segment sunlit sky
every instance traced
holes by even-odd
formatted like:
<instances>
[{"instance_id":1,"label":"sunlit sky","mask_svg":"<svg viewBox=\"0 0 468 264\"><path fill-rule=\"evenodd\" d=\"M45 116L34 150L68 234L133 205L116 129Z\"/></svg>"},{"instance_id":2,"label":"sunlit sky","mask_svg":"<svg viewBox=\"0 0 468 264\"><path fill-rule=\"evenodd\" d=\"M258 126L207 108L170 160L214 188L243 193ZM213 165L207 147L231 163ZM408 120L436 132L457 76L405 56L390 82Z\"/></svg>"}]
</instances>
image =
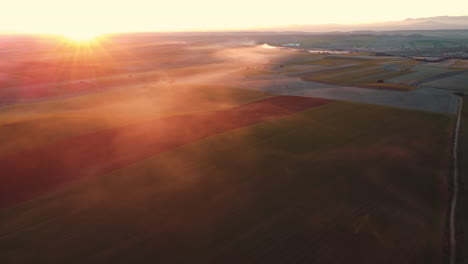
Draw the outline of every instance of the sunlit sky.
<instances>
[{"instance_id":1,"label":"sunlit sky","mask_svg":"<svg viewBox=\"0 0 468 264\"><path fill-rule=\"evenodd\" d=\"M188 0L97 0L2 0L0 11L0 32L22 32L64 34L68 32L87 34L94 34L118 32L205 30L238 29L298 24L326 24L335 23L346 24L401 20L410 17L414 18L447 15L468 15L468 0L446 0L442 1L424 0L327 0L321 1L307 0Z\"/></svg>"}]
</instances>

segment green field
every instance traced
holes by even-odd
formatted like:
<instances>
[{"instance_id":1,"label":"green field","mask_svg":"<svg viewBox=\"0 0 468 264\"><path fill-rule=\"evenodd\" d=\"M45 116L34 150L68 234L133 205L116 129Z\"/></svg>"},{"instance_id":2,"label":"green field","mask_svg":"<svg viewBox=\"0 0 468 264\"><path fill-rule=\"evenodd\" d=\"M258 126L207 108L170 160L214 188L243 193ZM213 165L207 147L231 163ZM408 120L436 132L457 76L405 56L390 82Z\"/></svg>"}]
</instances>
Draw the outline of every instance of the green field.
<instances>
[{"instance_id":1,"label":"green field","mask_svg":"<svg viewBox=\"0 0 468 264\"><path fill-rule=\"evenodd\" d=\"M78 182L46 195L0 211L0 263L425 263L441 263L447 199L445 180L449 166L449 138L454 121L452 116L352 103L334 102L301 113L220 134L141 161L107 175Z\"/></svg>"}]
</instances>

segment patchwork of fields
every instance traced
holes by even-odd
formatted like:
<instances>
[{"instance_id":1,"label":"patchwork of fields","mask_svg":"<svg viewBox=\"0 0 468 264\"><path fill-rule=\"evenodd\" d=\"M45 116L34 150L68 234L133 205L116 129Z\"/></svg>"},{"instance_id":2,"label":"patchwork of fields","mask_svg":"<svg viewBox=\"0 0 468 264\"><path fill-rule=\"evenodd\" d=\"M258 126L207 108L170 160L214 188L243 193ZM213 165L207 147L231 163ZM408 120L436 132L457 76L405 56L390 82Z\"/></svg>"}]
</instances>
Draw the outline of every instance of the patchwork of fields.
<instances>
[{"instance_id":1,"label":"patchwork of fields","mask_svg":"<svg viewBox=\"0 0 468 264\"><path fill-rule=\"evenodd\" d=\"M409 85L418 78L397 79L425 69L407 58L392 58L355 54L346 55L308 54L259 46L227 46L179 43L153 46L145 42L110 46L121 55L104 64L106 53L101 50L98 58L77 63L119 68L118 73L107 69L94 75L87 70L75 75L67 66L59 77L51 73L42 79L25 65L19 67L33 79L15 86L12 69L2 68L7 74L0 86L0 189L0 263L362 263L442 263L445 259L448 192L447 182L451 166L450 149L457 99L454 95L424 91ZM93 88L71 89L71 84L93 83Z\"/></svg>"},{"instance_id":2,"label":"patchwork of fields","mask_svg":"<svg viewBox=\"0 0 468 264\"><path fill-rule=\"evenodd\" d=\"M388 57L375 57L364 55L330 55L312 54L308 60L303 58L288 61L282 69L287 73L291 67L294 70L288 75L300 76L304 81L320 82L342 86L353 86L365 88L390 90L403 91L417 88L421 84L428 83L427 86L434 86L439 79L441 88L447 83L446 89L465 89L466 83L464 71L468 68L463 64L457 64L453 63L448 66L443 63L422 63L408 58ZM430 77L442 75L432 81ZM299 65L303 68L297 69Z\"/></svg>"}]
</instances>

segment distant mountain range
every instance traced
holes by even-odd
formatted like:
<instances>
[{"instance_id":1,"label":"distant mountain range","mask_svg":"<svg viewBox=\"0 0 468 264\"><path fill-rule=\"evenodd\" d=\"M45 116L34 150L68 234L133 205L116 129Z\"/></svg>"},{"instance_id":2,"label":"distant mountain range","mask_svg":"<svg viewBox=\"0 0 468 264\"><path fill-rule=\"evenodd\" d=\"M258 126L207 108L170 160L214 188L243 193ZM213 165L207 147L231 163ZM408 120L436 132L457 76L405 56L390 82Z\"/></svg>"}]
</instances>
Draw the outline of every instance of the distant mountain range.
<instances>
[{"instance_id":1,"label":"distant mountain range","mask_svg":"<svg viewBox=\"0 0 468 264\"><path fill-rule=\"evenodd\" d=\"M292 25L270 28L265 28L261 31L292 31L315 32L351 31L383 31L406 30L448 30L452 29L457 30L464 29L468 29L468 16L437 16L439 17L417 18L409 18L402 21L386 22L363 24L344 25L338 24L312 25Z\"/></svg>"}]
</instances>

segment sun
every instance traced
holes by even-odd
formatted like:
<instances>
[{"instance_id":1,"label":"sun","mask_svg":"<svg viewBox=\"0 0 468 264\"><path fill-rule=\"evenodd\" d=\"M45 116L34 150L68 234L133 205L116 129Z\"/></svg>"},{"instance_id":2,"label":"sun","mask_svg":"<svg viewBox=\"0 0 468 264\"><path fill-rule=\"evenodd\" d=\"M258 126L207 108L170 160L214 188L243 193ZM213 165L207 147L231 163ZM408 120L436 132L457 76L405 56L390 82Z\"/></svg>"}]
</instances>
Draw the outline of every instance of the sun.
<instances>
[{"instance_id":1,"label":"sun","mask_svg":"<svg viewBox=\"0 0 468 264\"><path fill-rule=\"evenodd\" d=\"M66 38L72 42L79 43L86 43L95 41L99 36L101 34L98 34L90 32L86 32L82 31L83 32L71 32L63 33L62 35Z\"/></svg>"}]
</instances>

